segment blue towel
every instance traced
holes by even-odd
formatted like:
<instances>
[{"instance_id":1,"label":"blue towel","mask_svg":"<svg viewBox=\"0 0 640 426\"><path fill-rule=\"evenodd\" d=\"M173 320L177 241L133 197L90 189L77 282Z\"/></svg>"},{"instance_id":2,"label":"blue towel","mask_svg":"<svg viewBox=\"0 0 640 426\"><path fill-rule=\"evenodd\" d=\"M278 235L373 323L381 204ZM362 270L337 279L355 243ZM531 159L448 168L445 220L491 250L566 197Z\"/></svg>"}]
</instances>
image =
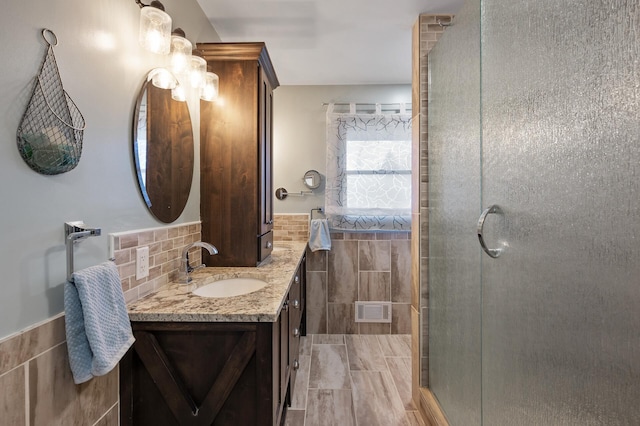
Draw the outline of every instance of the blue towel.
<instances>
[{"instance_id":1,"label":"blue towel","mask_svg":"<svg viewBox=\"0 0 640 426\"><path fill-rule=\"evenodd\" d=\"M310 225L309 249L313 252L320 250L331 250L331 243L329 225L327 219L312 219Z\"/></svg>"},{"instance_id":2,"label":"blue towel","mask_svg":"<svg viewBox=\"0 0 640 426\"><path fill-rule=\"evenodd\" d=\"M71 369L76 385L85 382L96 376L105 375L115 367L135 340L133 336L117 268L113 262L106 262L74 273L71 280L65 283L64 292L66 338Z\"/></svg>"}]
</instances>

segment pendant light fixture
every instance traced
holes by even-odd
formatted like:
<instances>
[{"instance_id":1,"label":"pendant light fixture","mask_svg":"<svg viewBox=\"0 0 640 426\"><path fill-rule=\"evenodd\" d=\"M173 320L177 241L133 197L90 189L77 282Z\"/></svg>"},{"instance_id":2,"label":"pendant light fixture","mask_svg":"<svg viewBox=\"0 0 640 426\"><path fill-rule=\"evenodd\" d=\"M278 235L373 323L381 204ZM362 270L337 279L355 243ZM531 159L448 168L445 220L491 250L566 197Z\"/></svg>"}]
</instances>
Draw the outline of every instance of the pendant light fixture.
<instances>
[{"instance_id":1,"label":"pendant light fixture","mask_svg":"<svg viewBox=\"0 0 640 426\"><path fill-rule=\"evenodd\" d=\"M192 43L187 39L184 31L180 28L176 28L171 35L171 46L170 50L171 60L171 69L173 73L178 75L186 73L189 68L191 55L192 55Z\"/></svg>"},{"instance_id":2,"label":"pendant light fixture","mask_svg":"<svg viewBox=\"0 0 640 426\"><path fill-rule=\"evenodd\" d=\"M193 44L186 38L185 32L181 28L177 28L171 33L172 19L165 11L163 4L157 0L152 0L150 4L145 4L140 0L135 0L141 11L140 18L139 39L141 46L152 52L160 54L170 54L171 71L163 68L155 68L148 75L148 79L155 87L172 90L172 99L179 101L186 101L186 91L176 76L182 76L187 79L192 89L198 89L201 100L212 101L218 98L219 79L216 74L207 72L207 64L205 59L192 53Z\"/></svg>"},{"instance_id":3,"label":"pendant light fixture","mask_svg":"<svg viewBox=\"0 0 640 426\"><path fill-rule=\"evenodd\" d=\"M213 101L218 98L219 90L219 76L212 72L206 72L203 86L200 89L200 99L207 101Z\"/></svg>"},{"instance_id":4,"label":"pendant light fixture","mask_svg":"<svg viewBox=\"0 0 640 426\"><path fill-rule=\"evenodd\" d=\"M192 55L190 59L189 80L192 88L197 89L201 88L204 83L206 70L206 60L200 56Z\"/></svg>"},{"instance_id":5,"label":"pendant light fixture","mask_svg":"<svg viewBox=\"0 0 640 426\"><path fill-rule=\"evenodd\" d=\"M172 99L181 102L185 102L186 100L186 94L184 89L183 86L178 83L175 88L173 88L171 93Z\"/></svg>"},{"instance_id":6,"label":"pendant light fixture","mask_svg":"<svg viewBox=\"0 0 640 426\"><path fill-rule=\"evenodd\" d=\"M142 47L152 52L160 54L167 54L170 52L171 40L171 17L164 11L164 7L160 1L154 0L148 5L143 4L140 0L135 0L141 9L139 35L139 41Z\"/></svg>"},{"instance_id":7,"label":"pendant light fixture","mask_svg":"<svg viewBox=\"0 0 640 426\"><path fill-rule=\"evenodd\" d=\"M151 81L154 86L163 89L174 89L178 85L178 81L172 73L168 70L164 68L156 68L148 73L147 77L147 81Z\"/></svg>"}]
</instances>

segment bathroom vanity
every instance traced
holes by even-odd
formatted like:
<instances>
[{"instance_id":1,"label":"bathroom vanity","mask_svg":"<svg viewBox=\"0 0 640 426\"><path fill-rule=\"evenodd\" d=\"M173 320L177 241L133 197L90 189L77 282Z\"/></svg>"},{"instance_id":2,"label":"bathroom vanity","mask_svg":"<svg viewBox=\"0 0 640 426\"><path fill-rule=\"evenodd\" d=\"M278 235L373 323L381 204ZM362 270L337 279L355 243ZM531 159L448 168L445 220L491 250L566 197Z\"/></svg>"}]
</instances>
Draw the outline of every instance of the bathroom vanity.
<instances>
[{"instance_id":1,"label":"bathroom vanity","mask_svg":"<svg viewBox=\"0 0 640 426\"><path fill-rule=\"evenodd\" d=\"M130 305L129 313L136 342L120 363L121 425L281 425L284 421L287 405L290 401L297 370L300 336L305 334L305 242L280 244L273 252L271 261L259 267L232 267L204 268L192 273L193 282L187 285L172 283L155 293ZM223 298L207 298L194 295L191 291L215 281L235 277L260 279L268 284L262 289L245 295Z\"/></svg>"}]
</instances>

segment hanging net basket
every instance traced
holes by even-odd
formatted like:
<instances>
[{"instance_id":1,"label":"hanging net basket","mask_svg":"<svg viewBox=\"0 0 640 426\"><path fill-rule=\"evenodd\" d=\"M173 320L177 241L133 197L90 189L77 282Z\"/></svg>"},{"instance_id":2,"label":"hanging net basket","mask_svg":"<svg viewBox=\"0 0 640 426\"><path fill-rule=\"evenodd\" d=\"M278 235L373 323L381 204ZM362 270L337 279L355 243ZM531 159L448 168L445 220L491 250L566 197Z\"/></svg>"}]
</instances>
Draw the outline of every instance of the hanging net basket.
<instances>
[{"instance_id":1,"label":"hanging net basket","mask_svg":"<svg viewBox=\"0 0 640 426\"><path fill-rule=\"evenodd\" d=\"M85 126L85 120L76 105L64 90L52 47L57 45L57 39L54 33L45 28L42 32L43 37L49 46L43 60L42 66L35 82L34 89L17 131L17 143L20 154L29 167L41 174L52 175L63 173L71 170L77 166L81 157L83 133Z\"/></svg>"}]
</instances>

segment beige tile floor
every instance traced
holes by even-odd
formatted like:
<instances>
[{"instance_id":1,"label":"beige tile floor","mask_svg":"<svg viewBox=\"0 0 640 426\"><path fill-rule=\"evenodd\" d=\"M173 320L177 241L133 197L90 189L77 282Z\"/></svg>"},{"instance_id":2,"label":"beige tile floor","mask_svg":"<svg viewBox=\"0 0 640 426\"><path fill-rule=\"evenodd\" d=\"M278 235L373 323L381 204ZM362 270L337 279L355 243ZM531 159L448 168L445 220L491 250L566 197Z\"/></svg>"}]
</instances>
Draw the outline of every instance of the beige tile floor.
<instances>
[{"instance_id":1,"label":"beige tile floor","mask_svg":"<svg viewBox=\"0 0 640 426\"><path fill-rule=\"evenodd\" d=\"M339 334L323 335L318 334L302 337L300 351L300 368L297 374L292 402L286 417L286 426L424 426L411 399L411 344L409 335L343 335Z\"/></svg>"}]
</instances>

